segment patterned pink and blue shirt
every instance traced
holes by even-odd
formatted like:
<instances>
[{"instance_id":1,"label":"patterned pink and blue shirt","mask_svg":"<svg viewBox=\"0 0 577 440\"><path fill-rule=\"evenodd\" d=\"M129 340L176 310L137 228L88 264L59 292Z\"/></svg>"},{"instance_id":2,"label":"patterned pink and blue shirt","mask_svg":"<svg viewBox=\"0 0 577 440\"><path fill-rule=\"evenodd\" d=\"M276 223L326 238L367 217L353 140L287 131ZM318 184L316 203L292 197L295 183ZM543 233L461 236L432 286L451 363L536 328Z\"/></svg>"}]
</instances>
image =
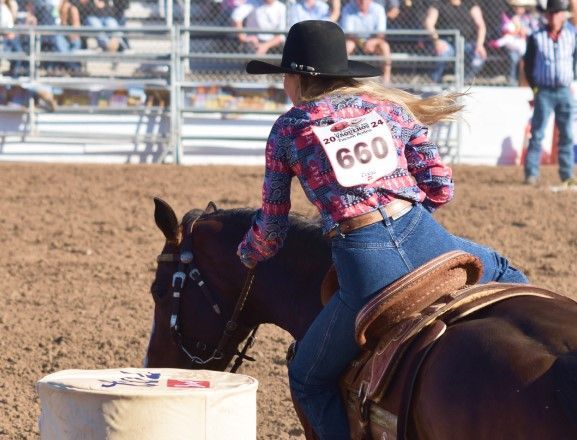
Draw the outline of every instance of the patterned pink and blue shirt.
<instances>
[{"instance_id":1,"label":"patterned pink and blue shirt","mask_svg":"<svg viewBox=\"0 0 577 440\"><path fill-rule=\"evenodd\" d=\"M253 262L263 261L275 255L282 246L288 229L288 216L291 206L290 194L292 177L298 178L307 197L317 208L321 217L323 231L327 232L338 225L342 220L375 210L397 198L418 202L431 212L453 198L452 170L442 162L437 145L428 140L428 129L419 123L400 105L390 101L382 101L367 95L357 96L330 95L319 100L293 107L277 119L272 128L266 144L266 167L262 193L262 207L256 212L252 226L238 247L242 260ZM362 116L374 110L384 119L391 132L398 157L398 168L392 173L369 184L343 188L337 181L332 167L319 141L311 127L331 125L341 120Z\"/></svg>"}]
</instances>

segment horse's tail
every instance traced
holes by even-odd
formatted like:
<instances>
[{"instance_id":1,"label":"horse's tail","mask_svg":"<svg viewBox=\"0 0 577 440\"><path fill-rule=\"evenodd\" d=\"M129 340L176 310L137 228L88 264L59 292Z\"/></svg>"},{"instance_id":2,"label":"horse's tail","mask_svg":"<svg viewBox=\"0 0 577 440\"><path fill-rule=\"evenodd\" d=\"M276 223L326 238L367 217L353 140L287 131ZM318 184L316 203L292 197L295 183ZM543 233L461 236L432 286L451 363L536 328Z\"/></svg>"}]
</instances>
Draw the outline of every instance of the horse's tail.
<instances>
[{"instance_id":1,"label":"horse's tail","mask_svg":"<svg viewBox=\"0 0 577 440\"><path fill-rule=\"evenodd\" d=\"M574 422L577 418L577 352L574 351L560 356L555 362L553 366L553 375L556 387L555 391L568 419Z\"/></svg>"}]
</instances>

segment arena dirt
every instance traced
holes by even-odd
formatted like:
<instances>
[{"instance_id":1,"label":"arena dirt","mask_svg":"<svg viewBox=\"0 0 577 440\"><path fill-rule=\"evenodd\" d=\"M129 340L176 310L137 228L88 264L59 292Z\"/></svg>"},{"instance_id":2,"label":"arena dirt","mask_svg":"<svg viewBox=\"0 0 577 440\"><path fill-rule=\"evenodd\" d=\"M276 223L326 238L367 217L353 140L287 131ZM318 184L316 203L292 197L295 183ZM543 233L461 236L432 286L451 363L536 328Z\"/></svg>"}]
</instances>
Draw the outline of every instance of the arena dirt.
<instances>
[{"instance_id":1,"label":"arena dirt","mask_svg":"<svg viewBox=\"0 0 577 440\"><path fill-rule=\"evenodd\" d=\"M0 360L0 439L29 439L38 437L37 419L40 411L34 383L48 373L71 368L90 369L141 366L150 328L153 305L149 290L163 238L153 222L153 196L160 196L172 205L179 216L192 207L204 208L211 199L221 208L258 206L263 170L259 167L206 166L182 167L163 165L70 165L3 163L0 167ZM577 292L577 229L576 212L577 192L550 192L549 186L558 184L556 167L545 167L542 186L534 188L521 185L522 171L519 167L479 167L457 166L454 170L457 191L455 200L434 215L452 232L498 249L525 271L533 283L574 296ZM243 366L241 372L256 377L260 383L258 394L258 439L304 439L290 402L284 358L290 337L279 328L265 325L252 352L258 362ZM293 210L310 216L315 213L295 182L293 193Z\"/></svg>"}]
</instances>

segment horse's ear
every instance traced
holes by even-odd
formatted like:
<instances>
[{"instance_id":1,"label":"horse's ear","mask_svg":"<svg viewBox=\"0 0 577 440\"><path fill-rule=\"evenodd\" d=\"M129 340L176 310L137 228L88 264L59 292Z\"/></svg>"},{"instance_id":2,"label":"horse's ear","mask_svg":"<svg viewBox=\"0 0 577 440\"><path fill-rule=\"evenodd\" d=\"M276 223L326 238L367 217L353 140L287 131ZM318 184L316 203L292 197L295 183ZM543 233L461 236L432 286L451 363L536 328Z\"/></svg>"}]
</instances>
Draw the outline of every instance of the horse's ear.
<instances>
[{"instance_id":1,"label":"horse's ear","mask_svg":"<svg viewBox=\"0 0 577 440\"><path fill-rule=\"evenodd\" d=\"M204 212L207 214L213 213L217 211L217 207L215 203L212 201L210 201L207 206Z\"/></svg>"},{"instance_id":2,"label":"horse's ear","mask_svg":"<svg viewBox=\"0 0 577 440\"><path fill-rule=\"evenodd\" d=\"M167 241L172 242L178 242L178 221L173 209L164 201L158 197L154 197L155 209L154 216L156 225L163 233Z\"/></svg>"}]
</instances>

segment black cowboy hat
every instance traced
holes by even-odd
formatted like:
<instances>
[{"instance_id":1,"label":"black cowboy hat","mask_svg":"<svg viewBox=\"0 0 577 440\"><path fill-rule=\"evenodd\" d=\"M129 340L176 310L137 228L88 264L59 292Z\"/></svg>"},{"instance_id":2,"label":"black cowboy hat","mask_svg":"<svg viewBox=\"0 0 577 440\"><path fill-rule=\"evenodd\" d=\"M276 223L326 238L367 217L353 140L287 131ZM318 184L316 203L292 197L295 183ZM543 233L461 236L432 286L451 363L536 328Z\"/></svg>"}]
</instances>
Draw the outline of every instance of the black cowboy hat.
<instances>
[{"instance_id":1,"label":"black cowboy hat","mask_svg":"<svg viewBox=\"0 0 577 440\"><path fill-rule=\"evenodd\" d=\"M273 64L258 60L251 60L246 67L247 74L256 74L290 73L315 76L336 77L367 77L378 76L383 73L377 68L367 63L348 60L346 49L346 38L341 28L333 22L318 20L306 20L294 24L290 29L287 36L280 65Z\"/></svg>"},{"instance_id":2,"label":"black cowboy hat","mask_svg":"<svg viewBox=\"0 0 577 440\"><path fill-rule=\"evenodd\" d=\"M537 9L542 12L547 12L554 13L563 11L567 11L569 8L569 0L547 0L546 6L547 7L543 8L542 3L539 2Z\"/></svg>"}]
</instances>

